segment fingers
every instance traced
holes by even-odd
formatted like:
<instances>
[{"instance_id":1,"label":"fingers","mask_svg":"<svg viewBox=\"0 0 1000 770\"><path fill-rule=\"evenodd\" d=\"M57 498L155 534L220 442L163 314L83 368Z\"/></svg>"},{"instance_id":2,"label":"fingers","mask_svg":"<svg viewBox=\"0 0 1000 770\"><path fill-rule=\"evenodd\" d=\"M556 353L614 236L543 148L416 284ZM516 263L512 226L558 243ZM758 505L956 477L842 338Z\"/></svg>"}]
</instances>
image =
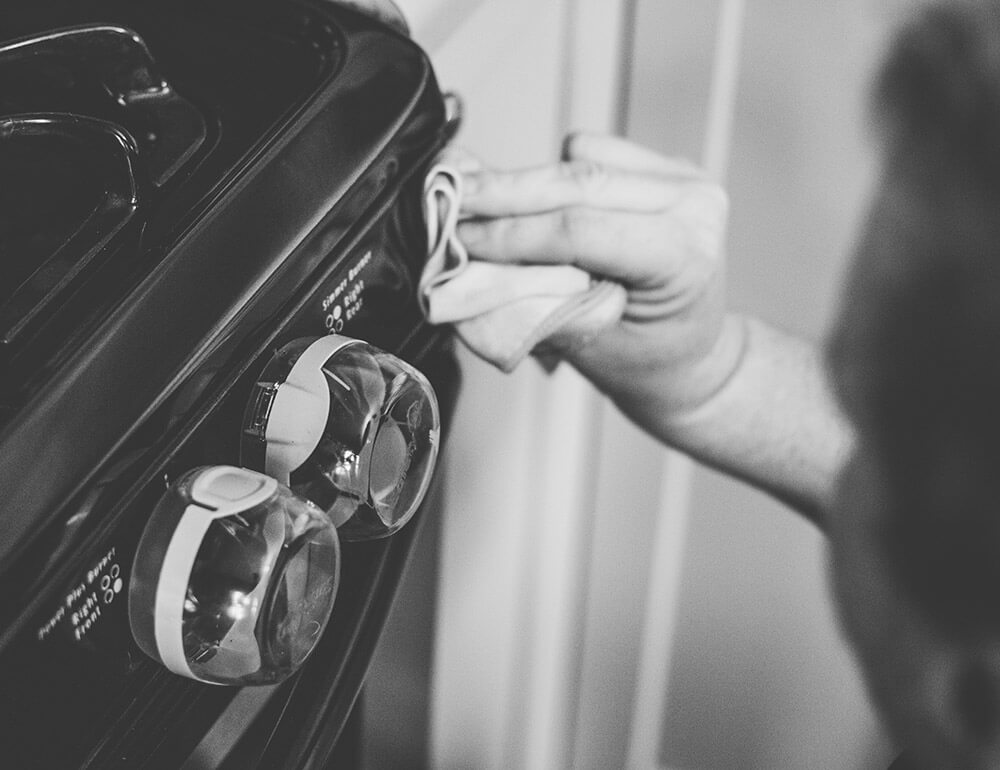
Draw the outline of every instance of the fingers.
<instances>
[{"instance_id":1,"label":"fingers","mask_svg":"<svg viewBox=\"0 0 1000 770\"><path fill-rule=\"evenodd\" d=\"M565 162L580 161L606 166L610 169L665 176L673 178L704 178L704 173L697 165L686 159L666 156L617 136L587 132L573 132L564 137L560 159ZM476 174L486 169L483 162L474 154L459 145L450 145L439 155L439 161L452 166L464 174Z\"/></svg>"},{"instance_id":2,"label":"fingers","mask_svg":"<svg viewBox=\"0 0 1000 770\"><path fill-rule=\"evenodd\" d=\"M634 288L664 285L682 274L701 274L711 269L721 255L727 211L726 194L690 162L665 157L619 138L595 134L576 134L566 139L562 163L513 171L488 171L465 152L454 161L464 165L463 221L459 224L459 237L475 258L503 263L574 264L595 275L608 277Z\"/></svg>"},{"instance_id":3,"label":"fingers","mask_svg":"<svg viewBox=\"0 0 1000 770\"><path fill-rule=\"evenodd\" d=\"M468 215L490 217L540 213L575 206L588 206L610 210L644 212L660 212L673 207L683 193L678 183L651 176L623 173L590 160L574 160L558 164L514 171L496 171L464 175L463 211Z\"/></svg>"},{"instance_id":4,"label":"fingers","mask_svg":"<svg viewBox=\"0 0 1000 770\"><path fill-rule=\"evenodd\" d=\"M704 172L693 163L683 158L668 157L619 137L603 134L584 132L570 133L564 139L561 158L565 161L587 161L623 171L628 171L643 174L654 174L680 179L704 179Z\"/></svg>"},{"instance_id":5,"label":"fingers","mask_svg":"<svg viewBox=\"0 0 1000 770\"><path fill-rule=\"evenodd\" d=\"M626 212L609 212L593 208L573 207L548 212L489 220L473 220L459 224L459 238L477 258L498 262L574 264L589 272L638 286L658 281L677 272L686 260L690 259L690 236L685 231L685 223L668 216Z\"/></svg>"},{"instance_id":6,"label":"fingers","mask_svg":"<svg viewBox=\"0 0 1000 770\"><path fill-rule=\"evenodd\" d=\"M705 176L698 167L686 160L666 157L620 138L601 134L578 133L568 136L564 144L562 163L511 171L489 171L471 163L466 156L458 156L463 164L464 199L463 210L466 216L494 217L546 212L565 207L584 206L624 211L655 212L671 209L684 193L683 184L704 182Z\"/></svg>"}]
</instances>

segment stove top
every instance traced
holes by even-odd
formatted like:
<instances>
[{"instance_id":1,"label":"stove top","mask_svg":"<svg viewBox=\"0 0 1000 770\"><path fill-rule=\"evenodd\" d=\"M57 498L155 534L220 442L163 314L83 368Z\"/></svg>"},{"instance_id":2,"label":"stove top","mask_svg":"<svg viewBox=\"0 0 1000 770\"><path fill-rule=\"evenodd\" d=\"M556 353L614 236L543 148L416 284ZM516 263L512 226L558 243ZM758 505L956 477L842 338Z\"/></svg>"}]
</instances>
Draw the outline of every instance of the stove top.
<instances>
[{"instance_id":1,"label":"stove top","mask_svg":"<svg viewBox=\"0 0 1000 770\"><path fill-rule=\"evenodd\" d=\"M0 294L0 342L7 357L20 347L47 306L117 249L134 265L156 257L151 247L178 232L225 180L252 159L252 153L322 86L342 63L342 41L319 9L282 3L141 3L41 3L0 11L0 108L3 119L0 168L6 181L0 225L0 249L5 255Z\"/></svg>"}]
</instances>

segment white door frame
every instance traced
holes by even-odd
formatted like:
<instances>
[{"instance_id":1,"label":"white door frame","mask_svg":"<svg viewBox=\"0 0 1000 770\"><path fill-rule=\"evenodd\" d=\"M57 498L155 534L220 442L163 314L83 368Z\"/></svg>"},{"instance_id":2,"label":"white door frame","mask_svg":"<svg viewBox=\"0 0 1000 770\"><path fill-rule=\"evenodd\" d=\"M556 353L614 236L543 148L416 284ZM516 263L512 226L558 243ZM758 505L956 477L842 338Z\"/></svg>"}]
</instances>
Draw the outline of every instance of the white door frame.
<instances>
[{"instance_id":1,"label":"white door frame","mask_svg":"<svg viewBox=\"0 0 1000 770\"><path fill-rule=\"evenodd\" d=\"M633 427L580 377L564 365L547 377L530 363L512 377L499 378L468 357L465 366L471 393L491 389L504 395L497 405L506 411L499 423L460 413L450 445L452 475L443 540L432 710L432 766L542 769L586 767L594 741L616 742L620 766L656 768L691 480L691 461L667 451ZM627 91L630 0L550 0L546 3L502 0L484 3L435 53L442 72L468 74L466 83L443 82L445 88L474 88L491 54L487 47L510 39L527 18L551 25L553 44L561 47L560 100L554 107L552 147L569 128L621 132L623 105ZM712 175L722 179L728 155L743 0L718 0L719 25L703 160ZM616 594L633 602L622 634L629 634L628 676L616 682L627 702L605 702L607 677L616 677L622 649L607 644L606 629L615 619L603 612ZM623 529L631 530L634 560L613 562L605 550ZM629 488L639 490L638 502L622 500ZM488 516L506 517L501 525Z\"/></svg>"}]
</instances>

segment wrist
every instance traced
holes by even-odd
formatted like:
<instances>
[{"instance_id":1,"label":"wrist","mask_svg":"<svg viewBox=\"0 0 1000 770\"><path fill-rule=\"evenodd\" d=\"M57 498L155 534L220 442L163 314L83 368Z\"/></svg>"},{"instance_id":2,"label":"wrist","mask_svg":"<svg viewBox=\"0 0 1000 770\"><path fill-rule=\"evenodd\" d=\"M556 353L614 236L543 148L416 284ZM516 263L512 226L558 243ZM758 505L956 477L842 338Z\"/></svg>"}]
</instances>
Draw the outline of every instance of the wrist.
<instances>
[{"instance_id":1,"label":"wrist","mask_svg":"<svg viewBox=\"0 0 1000 770\"><path fill-rule=\"evenodd\" d=\"M644 330L640 339L619 339L607 344L595 344L576 351L569 358L570 362L629 417L655 435L670 442L669 427L674 422L683 423L688 416L707 408L737 375L743 360L748 338L746 318L738 314L724 314L712 324L701 318L688 321L699 330L700 335L684 334L684 329ZM664 344L664 337L678 332L685 344Z\"/></svg>"},{"instance_id":2,"label":"wrist","mask_svg":"<svg viewBox=\"0 0 1000 770\"><path fill-rule=\"evenodd\" d=\"M739 313L727 313L723 316L715 340L700 357L677 366L667 368L664 373L667 394L664 412L665 420L683 420L689 415L709 407L737 376L744 363L748 346L750 319Z\"/></svg>"},{"instance_id":3,"label":"wrist","mask_svg":"<svg viewBox=\"0 0 1000 770\"><path fill-rule=\"evenodd\" d=\"M627 413L634 416L645 424L653 423L668 426L675 421L682 422L690 415L706 409L738 374L744 360L748 338L748 320L741 314L727 313L720 320L713 338L685 355L662 359L651 359L643 364L641 370L629 372L618 380L622 383L620 392L608 391L612 399Z\"/></svg>"}]
</instances>

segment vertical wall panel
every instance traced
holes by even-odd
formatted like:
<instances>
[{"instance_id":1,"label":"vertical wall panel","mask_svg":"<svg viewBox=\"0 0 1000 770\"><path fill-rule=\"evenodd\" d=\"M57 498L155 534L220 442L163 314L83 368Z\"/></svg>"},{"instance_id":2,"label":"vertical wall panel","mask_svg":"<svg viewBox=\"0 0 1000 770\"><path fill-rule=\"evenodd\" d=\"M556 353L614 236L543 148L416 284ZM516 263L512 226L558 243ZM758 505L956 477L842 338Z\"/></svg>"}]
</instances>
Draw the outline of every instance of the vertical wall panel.
<instances>
[{"instance_id":1,"label":"vertical wall panel","mask_svg":"<svg viewBox=\"0 0 1000 770\"><path fill-rule=\"evenodd\" d=\"M671 660L663 724L647 723L660 707L637 695L647 613L652 539L663 502L683 508L687 465L664 466L664 450L600 401L568 370L548 378L530 363L510 378L465 355L466 387L448 454L447 516L441 543L441 574L433 705L433 767L623 767L631 738L644 759L687 770L879 767L887 752L832 617L823 574L824 546L818 533L770 499L701 469L695 471L689 526L669 529L683 558L659 566L679 597L676 629L661 649ZM861 126L864 81L887 20L859 0L830 5L814 0L747 0L746 37L729 179L733 208L730 257L734 303L809 336L821 334L836 295L835 287L862 205L870 166ZM551 160L566 126L607 128L613 71L580 42L602 47L619 34L600 21L614 4L595 0L480 0L458 20L456 0L426 18L449 15L434 56L443 84L464 93L469 113L460 141L494 164L507 167ZM640 0L629 129L630 136L670 154L703 158L720 1Z\"/></svg>"},{"instance_id":2,"label":"vertical wall panel","mask_svg":"<svg viewBox=\"0 0 1000 770\"><path fill-rule=\"evenodd\" d=\"M580 480L575 447L585 446L588 425L574 410L581 406L582 389L569 370L547 378L533 361L523 364L513 376L500 374L472 356L463 355L464 389L446 459L450 476L441 551L441 575L433 701L432 766L439 768L494 768L542 766L530 758L558 751L560 713L550 693L566 677L559 658L565 651L563 612L572 614L575 530L564 523L579 507ZM481 156L488 165L512 167L553 160L557 154L563 114L565 1L542 2L485 1L436 53L435 61L442 84L463 94L468 114L458 142Z\"/></svg>"},{"instance_id":3,"label":"vertical wall panel","mask_svg":"<svg viewBox=\"0 0 1000 770\"><path fill-rule=\"evenodd\" d=\"M594 530L582 641L584 649L574 766L584 768L624 767L630 756L630 737L655 750L660 726L646 722L644 713L636 724L636 692L644 684L639 678L648 601L648 580L653 570L652 538L657 529L665 484L673 491L683 491L688 486L687 460L679 459L672 473L664 474L666 453L663 447L609 406L602 415L599 472L594 511ZM659 80L647 93L634 88L625 102L641 114L655 106L686 117L672 123L679 133L671 137L671 153L699 158L704 141L715 27L719 3L676 3L684 12L673 17L671 25L659 24L640 1L634 20L635 31L646 40L655 40L655 52L668 66L655 66ZM632 58L629 73L638 83L652 83L649 58ZM662 639L658 653L669 655L669 639ZM679 541L671 553L678 556L684 545ZM638 126L655 134L653 126L643 122ZM683 519L686 511L670 511ZM631 135L633 122L626 116Z\"/></svg>"},{"instance_id":4,"label":"vertical wall panel","mask_svg":"<svg viewBox=\"0 0 1000 770\"><path fill-rule=\"evenodd\" d=\"M573 766L581 652L580 632L593 527L592 511L601 401L588 384L566 366L545 377L533 362L526 362L513 377L499 375L467 355L464 361L467 379L448 459L451 478L443 537L434 703L434 763L436 767L556 768ZM543 4L485 2L464 27L458 29L436 56L441 81L464 94L469 116L459 140L491 164L509 167L556 160L560 136L569 127L611 130L618 105L617 73L619 3L606 0L551 0Z\"/></svg>"},{"instance_id":5,"label":"vertical wall panel","mask_svg":"<svg viewBox=\"0 0 1000 770\"><path fill-rule=\"evenodd\" d=\"M670 673L677 642L683 571L686 565L689 524L692 510L694 462L678 453L668 452L661 466L659 504L651 536L652 547L636 685L627 758L629 768L656 767L660 741L660 729L665 719L670 689ZM707 18L684 17L681 33L688 44L693 40L703 43L703 50L712 54L709 62L704 62L704 53L698 59L709 73L705 107L701 113L692 113L687 121L691 124L703 123L703 137L699 155L702 166L710 177L725 185L731 149L736 99L739 83L741 51L746 5L744 0L721 0L701 7L702 14L710 14L714 24L706 24ZM713 29L710 39L705 29ZM679 52L686 46L677 45Z\"/></svg>"},{"instance_id":6,"label":"vertical wall panel","mask_svg":"<svg viewBox=\"0 0 1000 770\"><path fill-rule=\"evenodd\" d=\"M852 661L839 636L826 588L824 543L818 532L772 499L701 468L696 472L680 589L680 604L660 756L661 766L705 770L728 768L874 768L888 764L886 747ZM836 287L861 213L872 168L860 115L878 33L860 1L833 4L809 0L747 0L739 95L728 178L732 207L729 259L732 302L779 325L818 338L836 298ZM633 100L631 134L665 151L698 156L696 141L702 136L705 49L713 44L709 29L692 29L691 4L669 0L642 2L636 94ZM675 47L664 46L661 35L679 27L689 32Z\"/></svg>"}]
</instances>

